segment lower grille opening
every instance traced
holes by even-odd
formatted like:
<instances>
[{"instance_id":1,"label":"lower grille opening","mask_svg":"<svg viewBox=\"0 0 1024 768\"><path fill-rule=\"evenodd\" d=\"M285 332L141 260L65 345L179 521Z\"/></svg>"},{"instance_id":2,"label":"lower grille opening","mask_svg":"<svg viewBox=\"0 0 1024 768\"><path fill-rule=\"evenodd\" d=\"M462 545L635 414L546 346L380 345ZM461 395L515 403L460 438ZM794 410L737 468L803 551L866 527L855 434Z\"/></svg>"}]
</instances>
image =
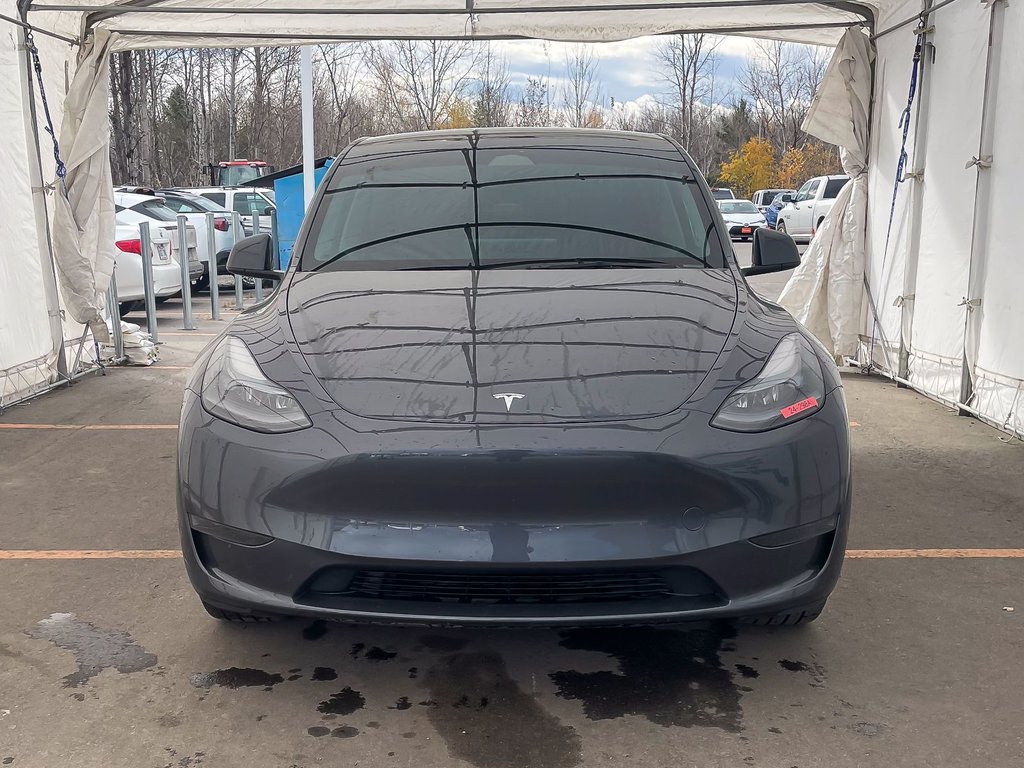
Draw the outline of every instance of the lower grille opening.
<instances>
[{"instance_id":1,"label":"lower grille opening","mask_svg":"<svg viewBox=\"0 0 1024 768\"><path fill-rule=\"evenodd\" d=\"M329 568L318 573L306 588L310 596L330 596L363 599L466 604L510 604L531 605L662 600L681 597L706 597L716 594L715 584L700 571L690 568L678 568L659 570L603 571L571 571L532 573L459 572L386 570L356 570Z\"/></svg>"}]
</instances>

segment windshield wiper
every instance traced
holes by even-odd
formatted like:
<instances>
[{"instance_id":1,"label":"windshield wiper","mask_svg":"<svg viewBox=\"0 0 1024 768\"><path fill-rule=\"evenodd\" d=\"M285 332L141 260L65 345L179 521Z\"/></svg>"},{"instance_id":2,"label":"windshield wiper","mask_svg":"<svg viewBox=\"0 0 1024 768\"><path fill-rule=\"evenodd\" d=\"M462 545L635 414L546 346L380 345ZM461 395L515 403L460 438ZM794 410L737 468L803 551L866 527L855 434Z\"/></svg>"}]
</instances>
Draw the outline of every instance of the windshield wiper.
<instances>
[{"instance_id":1,"label":"windshield wiper","mask_svg":"<svg viewBox=\"0 0 1024 768\"><path fill-rule=\"evenodd\" d=\"M635 267L652 268L679 267L678 262L649 258L607 257L565 257L560 258L518 260L498 262L486 262L481 265L481 269L492 269L530 267L549 267L556 268L571 265L582 268L614 268Z\"/></svg>"}]
</instances>

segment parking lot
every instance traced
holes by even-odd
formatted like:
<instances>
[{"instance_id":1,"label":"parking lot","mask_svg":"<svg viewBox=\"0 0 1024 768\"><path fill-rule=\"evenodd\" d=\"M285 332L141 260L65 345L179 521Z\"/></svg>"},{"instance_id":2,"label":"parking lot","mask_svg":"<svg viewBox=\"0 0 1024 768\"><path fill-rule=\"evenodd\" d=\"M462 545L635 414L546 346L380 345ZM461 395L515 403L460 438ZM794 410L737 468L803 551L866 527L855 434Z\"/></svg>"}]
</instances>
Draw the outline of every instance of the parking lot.
<instances>
[{"instance_id":1,"label":"parking lot","mask_svg":"<svg viewBox=\"0 0 1024 768\"><path fill-rule=\"evenodd\" d=\"M230 320L210 321L205 295L195 306L200 330L183 332L177 301L160 308L161 360L153 367L113 369L0 414L0 490L4 525L0 556L0 764L17 768L65 765L80 768L194 768L198 766L473 766L477 768L562 768L628 765L674 768L686 766L1010 766L1024 764L1024 599L1024 444L882 379L844 372L853 443L855 498L849 557L839 586L820 621L803 628L733 628L729 626L547 630L356 626L297 620L277 624L225 625L207 617L189 585L179 558L174 508L174 453L181 390L194 355ZM750 280L768 298L776 296L787 276L772 275Z\"/></svg>"}]
</instances>

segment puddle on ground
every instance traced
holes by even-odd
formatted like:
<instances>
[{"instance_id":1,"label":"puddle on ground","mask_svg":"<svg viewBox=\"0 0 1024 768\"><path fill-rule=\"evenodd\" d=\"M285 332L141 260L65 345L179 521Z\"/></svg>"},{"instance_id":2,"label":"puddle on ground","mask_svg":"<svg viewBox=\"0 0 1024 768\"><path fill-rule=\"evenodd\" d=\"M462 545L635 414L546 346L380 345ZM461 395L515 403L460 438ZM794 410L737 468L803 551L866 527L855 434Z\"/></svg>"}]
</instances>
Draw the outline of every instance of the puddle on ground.
<instances>
[{"instance_id":1,"label":"puddle on ground","mask_svg":"<svg viewBox=\"0 0 1024 768\"><path fill-rule=\"evenodd\" d=\"M73 652L76 656L77 670L63 678L63 687L76 688L109 667L124 673L137 672L157 665L157 657L135 643L127 632L102 630L70 613L53 613L26 633L33 638L47 640L62 648Z\"/></svg>"},{"instance_id":2,"label":"puddle on ground","mask_svg":"<svg viewBox=\"0 0 1024 768\"><path fill-rule=\"evenodd\" d=\"M566 648L604 653L618 661L619 671L582 672L571 670L549 673L561 697L581 701L586 716L592 720L614 719L629 715L641 716L660 726L715 727L732 732L741 730L742 712L740 701L741 692L720 659L723 642L735 636L735 630L725 622L686 630L649 627L574 629L562 633L561 645Z\"/></svg>"},{"instance_id":3,"label":"puddle on ground","mask_svg":"<svg viewBox=\"0 0 1024 768\"><path fill-rule=\"evenodd\" d=\"M362 708L365 704L365 699L361 693L352 689L353 688L347 686L340 691L334 694L328 699L322 702L317 706L317 710L323 714L344 715L350 714Z\"/></svg>"},{"instance_id":4,"label":"puddle on ground","mask_svg":"<svg viewBox=\"0 0 1024 768\"><path fill-rule=\"evenodd\" d=\"M534 697L522 691L509 674L501 656L493 652L457 653L443 658L424 674L423 683L430 692L430 702L424 702L430 722L445 741L452 756L466 761L479 768L571 768L581 763L581 741L577 732L543 709Z\"/></svg>"},{"instance_id":5,"label":"puddle on ground","mask_svg":"<svg viewBox=\"0 0 1024 768\"><path fill-rule=\"evenodd\" d=\"M190 676L190 683L197 688L212 688L214 685L231 689L237 689L243 687L262 687L266 690L271 690L273 686L284 681L283 675L276 673L270 673L260 669L232 667L207 673L195 673Z\"/></svg>"},{"instance_id":6,"label":"puddle on ground","mask_svg":"<svg viewBox=\"0 0 1024 768\"><path fill-rule=\"evenodd\" d=\"M368 649L364 643L355 643L352 648L349 654L355 658L363 658L370 661L387 661L393 659L397 656L396 652L387 651L377 646L374 646Z\"/></svg>"},{"instance_id":7,"label":"puddle on ground","mask_svg":"<svg viewBox=\"0 0 1024 768\"><path fill-rule=\"evenodd\" d=\"M781 668L790 672L807 673L811 678L810 686L818 688L824 688L826 681L826 674L825 670L821 665L815 664L808 664L804 662L785 659L781 659L778 663Z\"/></svg>"},{"instance_id":8,"label":"puddle on ground","mask_svg":"<svg viewBox=\"0 0 1024 768\"><path fill-rule=\"evenodd\" d=\"M338 675L336 671L332 668L319 666L314 668L311 678L314 681L331 681L337 679Z\"/></svg>"}]
</instances>

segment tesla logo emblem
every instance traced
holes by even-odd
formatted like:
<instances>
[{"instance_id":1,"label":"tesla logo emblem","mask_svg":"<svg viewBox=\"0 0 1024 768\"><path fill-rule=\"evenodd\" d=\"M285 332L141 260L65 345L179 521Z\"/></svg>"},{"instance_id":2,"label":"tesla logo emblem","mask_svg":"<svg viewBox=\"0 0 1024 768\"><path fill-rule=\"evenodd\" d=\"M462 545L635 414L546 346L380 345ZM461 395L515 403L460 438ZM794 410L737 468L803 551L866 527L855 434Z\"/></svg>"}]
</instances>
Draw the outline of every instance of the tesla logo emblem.
<instances>
[{"instance_id":1,"label":"tesla logo emblem","mask_svg":"<svg viewBox=\"0 0 1024 768\"><path fill-rule=\"evenodd\" d=\"M505 403L507 411L510 411L512 405L515 400L524 398L524 395L519 393L499 393L492 396L496 399L503 399Z\"/></svg>"}]
</instances>

